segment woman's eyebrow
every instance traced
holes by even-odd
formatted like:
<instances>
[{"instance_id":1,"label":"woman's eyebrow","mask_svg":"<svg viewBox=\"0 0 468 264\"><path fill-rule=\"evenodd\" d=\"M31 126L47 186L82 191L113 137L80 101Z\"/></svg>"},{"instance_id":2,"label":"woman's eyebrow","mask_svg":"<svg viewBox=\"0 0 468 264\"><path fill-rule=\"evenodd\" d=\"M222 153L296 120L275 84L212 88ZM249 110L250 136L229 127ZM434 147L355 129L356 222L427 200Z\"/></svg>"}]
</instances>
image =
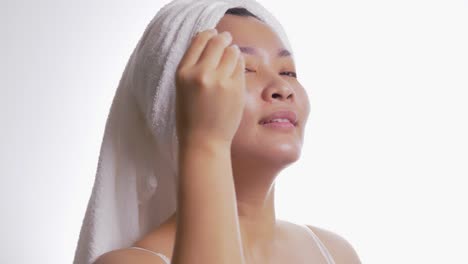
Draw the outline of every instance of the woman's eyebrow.
<instances>
[{"instance_id":1,"label":"woman's eyebrow","mask_svg":"<svg viewBox=\"0 0 468 264\"><path fill-rule=\"evenodd\" d=\"M242 53L244 53L252 55L258 55L257 49L253 47L247 46L240 46L239 48ZM284 57L291 56L291 52L285 49L281 48L278 51L277 56L280 57Z\"/></svg>"}]
</instances>

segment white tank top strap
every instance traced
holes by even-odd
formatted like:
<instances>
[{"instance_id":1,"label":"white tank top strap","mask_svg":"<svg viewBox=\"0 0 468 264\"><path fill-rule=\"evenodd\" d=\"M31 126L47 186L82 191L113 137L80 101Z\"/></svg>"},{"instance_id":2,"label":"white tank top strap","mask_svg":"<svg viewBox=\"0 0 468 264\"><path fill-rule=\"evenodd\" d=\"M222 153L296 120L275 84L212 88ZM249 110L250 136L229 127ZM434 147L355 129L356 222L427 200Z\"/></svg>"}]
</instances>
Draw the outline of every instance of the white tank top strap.
<instances>
[{"instance_id":1,"label":"white tank top strap","mask_svg":"<svg viewBox=\"0 0 468 264\"><path fill-rule=\"evenodd\" d=\"M308 226L304 224L303 226L307 229L309 233L312 237L318 246L322 254L323 255L327 262L327 264L336 264L332 256L328 250L319 238Z\"/></svg>"},{"instance_id":2,"label":"white tank top strap","mask_svg":"<svg viewBox=\"0 0 468 264\"><path fill-rule=\"evenodd\" d=\"M170 264L170 259L164 255L165 254L155 252L144 248L132 246L133 247L128 247L132 249L137 249L145 251L151 253L160 257L166 264Z\"/></svg>"}]
</instances>

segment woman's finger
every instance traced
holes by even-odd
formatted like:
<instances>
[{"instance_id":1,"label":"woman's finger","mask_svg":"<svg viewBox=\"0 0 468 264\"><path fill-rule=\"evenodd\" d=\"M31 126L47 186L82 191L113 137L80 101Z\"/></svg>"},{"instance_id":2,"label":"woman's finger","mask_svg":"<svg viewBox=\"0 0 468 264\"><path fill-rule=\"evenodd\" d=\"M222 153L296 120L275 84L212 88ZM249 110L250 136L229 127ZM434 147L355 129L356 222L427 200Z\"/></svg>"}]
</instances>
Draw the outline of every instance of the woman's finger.
<instances>
[{"instance_id":1,"label":"woman's finger","mask_svg":"<svg viewBox=\"0 0 468 264\"><path fill-rule=\"evenodd\" d=\"M217 30L213 28L214 29L211 29L200 32L192 38L192 41L185 53L179 64L179 67L190 67L196 64L200 57L207 43L211 38L217 34Z\"/></svg>"},{"instance_id":2,"label":"woman's finger","mask_svg":"<svg viewBox=\"0 0 468 264\"><path fill-rule=\"evenodd\" d=\"M225 47L224 53L218 66L217 71L219 71L222 75L223 76L230 77L233 73L237 64L238 58L240 52L238 47L236 46L238 45L233 45L226 48Z\"/></svg>"},{"instance_id":3,"label":"woman's finger","mask_svg":"<svg viewBox=\"0 0 468 264\"><path fill-rule=\"evenodd\" d=\"M242 54L240 54L237 61L236 66L231 76L232 79L243 78L243 76L245 73L245 60Z\"/></svg>"},{"instance_id":4,"label":"woman's finger","mask_svg":"<svg viewBox=\"0 0 468 264\"><path fill-rule=\"evenodd\" d=\"M221 33L216 36L212 37L208 42L199 59L197 63L201 68L209 70L213 68L213 70L217 68L225 49L232 41L232 37L230 33L226 31L226 32Z\"/></svg>"}]
</instances>

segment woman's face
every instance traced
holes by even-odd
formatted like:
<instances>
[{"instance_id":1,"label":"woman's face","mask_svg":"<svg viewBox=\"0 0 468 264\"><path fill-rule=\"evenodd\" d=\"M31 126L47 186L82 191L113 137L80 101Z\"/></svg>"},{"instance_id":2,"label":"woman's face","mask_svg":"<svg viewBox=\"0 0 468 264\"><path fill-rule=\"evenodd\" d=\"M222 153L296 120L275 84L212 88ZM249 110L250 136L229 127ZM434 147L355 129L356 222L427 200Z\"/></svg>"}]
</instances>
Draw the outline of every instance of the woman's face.
<instances>
[{"instance_id":1,"label":"woman's face","mask_svg":"<svg viewBox=\"0 0 468 264\"><path fill-rule=\"evenodd\" d=\"M305 90L294 76L295 66L292 57L281 51L285 49L279 37L268 25L252 17L241 17L233 15L225 15L216 26L218 32L229 31L233 38L232 43L239 46L245 59L245 76L247 92L246 102L241 122L232 142L232 150L233 159L253 161L257 164L267 164L285 167L299 158L303 142L304 130L310 109L308 98ZM294 126L280 128L272 124L266 125L261 121L278 111L290 111L295 113L298 123Z\"/></svg>"}]
</instances>

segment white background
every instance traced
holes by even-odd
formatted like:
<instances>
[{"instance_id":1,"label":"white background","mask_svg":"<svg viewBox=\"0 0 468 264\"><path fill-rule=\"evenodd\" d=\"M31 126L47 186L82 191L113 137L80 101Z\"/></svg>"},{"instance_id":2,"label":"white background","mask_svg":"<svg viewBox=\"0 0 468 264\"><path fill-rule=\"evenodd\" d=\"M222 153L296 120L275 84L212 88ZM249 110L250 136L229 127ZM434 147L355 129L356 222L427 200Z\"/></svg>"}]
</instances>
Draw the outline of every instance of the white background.
<instances>
[{"instance_id":1,"label":"white background","mask_svg":"<svg viewBox=\"0 0 468 264\"><path fill-rule=\"evenodd\" d=\"M364 263L467 263L468 209L468 138L468 2L459 0L395 0L391 1L341 0L315 1L289 0L285 1L261 1L283 24L293 46L300 80L309 93L312 109L307 129L306 142L301 160L283 172L277 183L277 207L278 217L329 229L345 237L355 248ZM0 161L1 263L71 263L94 178L105 122L115 90L129 56L147 25L165 1L24 1L1 1L0 13L1 30Z\"/></svg>"}]
</instances>

